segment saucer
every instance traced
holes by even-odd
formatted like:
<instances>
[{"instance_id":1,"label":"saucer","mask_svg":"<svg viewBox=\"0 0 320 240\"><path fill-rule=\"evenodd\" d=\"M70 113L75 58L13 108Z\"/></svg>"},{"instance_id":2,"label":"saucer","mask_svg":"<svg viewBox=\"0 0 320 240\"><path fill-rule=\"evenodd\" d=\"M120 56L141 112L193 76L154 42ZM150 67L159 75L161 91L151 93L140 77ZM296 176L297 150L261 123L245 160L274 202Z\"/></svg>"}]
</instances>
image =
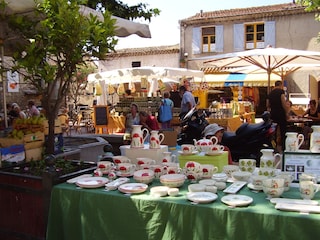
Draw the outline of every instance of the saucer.
<instances>
[{"instance_id":1,"label":"saucer","mask_svg":"<svg viewBox=\"0 0 320 240\"><path fill-rule=\"evenodd\" d=\"M220 155L225 151L218 151L214 152L206 152L205 155L212 156Z\"/></svg>"},{"instance_id":2,"label":"saucer","mask_svg":"<svg viewBox=\"0 0 320 240\"><path fill-rule=\"evenodd\" d=\"M251 183L248 183L247 185L249 189L257 191L262 191L263 190L262 186L260 187L256 186Z\"/></svg>"},{"instance_id":3,"label":"saucer","mask_svg":"<svg viewBox=\"0 0 320 240\"><path fill-rule=\"evenodd\" d=\"M116 175L119 177L129 177L133 176L134 172L134 171L127 173L123 173L119 171L115 173L117 174Z\"/></svg>"},{"instance_id":4,"label":"saucer","mask_svg":"<svg viewBox=\"0 0 320 240\"><path fill-rule=\"evenodd\" d=\"M141 193L146 191L148 187L148 185L147 184L139 183L127 183L120 185L118 188L119 191L123 193L129 194L136 193Z\"/></svg>"},{"instance_id":5,"label":"saucer","mask_svg":"<svg viewBox=\"0 0 320 240\"><path fill-rule=\"evenodd\" d=\"M178 151L179 154L184 155L194 155L198 153L198 151L194 151L191 153L185 153L182 151Z\"/></svg>"},{"instance_id":6,"label":"saucer","mask_svg":"<svg viewBox=\"0 0 320 240\"><path fill-rule=\"evenodd\" d=\"M187 195L187 199L190 201L197 203L209 203L215 201L218 197L218 195L210 192L188 192Z\"/></svg>"}]
</instances>

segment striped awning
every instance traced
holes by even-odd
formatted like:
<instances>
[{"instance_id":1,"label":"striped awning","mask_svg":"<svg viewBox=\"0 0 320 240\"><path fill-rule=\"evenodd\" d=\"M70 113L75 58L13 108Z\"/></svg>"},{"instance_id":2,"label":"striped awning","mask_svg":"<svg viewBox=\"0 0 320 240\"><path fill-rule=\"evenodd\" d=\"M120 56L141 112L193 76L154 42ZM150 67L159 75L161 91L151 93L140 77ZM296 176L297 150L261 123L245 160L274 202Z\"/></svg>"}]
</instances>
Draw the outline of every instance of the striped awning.
<instances>
[{"instance_id":1,"label":"striped awning","mask_svg":"<svg viewBox=\"0 0 320 240\"><path fill-rule=\"evenodd\" d=\"M268 85L268 75L263 73L259 74L253 74L235 73L231 73L229 74L205 74L205 80L210 86L217 87L229 87L233 86L262 87L267 87ZM275 74L271 74L270 79L270 85L273 86L276 80L281 80L281 77Z\"/></svg>"}]
</instances>

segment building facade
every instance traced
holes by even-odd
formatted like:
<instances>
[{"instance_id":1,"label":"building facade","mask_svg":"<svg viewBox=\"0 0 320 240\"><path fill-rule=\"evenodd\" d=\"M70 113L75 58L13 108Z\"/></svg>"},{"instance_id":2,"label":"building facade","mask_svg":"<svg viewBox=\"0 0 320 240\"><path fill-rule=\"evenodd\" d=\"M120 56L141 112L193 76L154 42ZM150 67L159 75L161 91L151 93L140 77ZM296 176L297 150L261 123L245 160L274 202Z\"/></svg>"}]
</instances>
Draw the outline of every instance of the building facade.
<instances>
[{"instance_id":1,"label":"building facade","mask_svg":"<svg viewBox=\"0 0 320 240\"><path fill-rule=\"evenodd\" d=\"M209 12L200 11L193 16L180 20L180 59L187 55L189 60L206 56L242 51L270 46L278 48L284 48L315 51L320 51L320 43L317 42L317 37L320 30L320 22L315 20L315 12L306 12L304 8L294 3L283 4L239 9L222 10ZM289 91L297 93L310 93L313 98L318 99L318 81L320 69L315 68L294 72L286 77ZM204 68L203 61L188 61L189 68L196 69Z\"/></svg>"}]
</instances>

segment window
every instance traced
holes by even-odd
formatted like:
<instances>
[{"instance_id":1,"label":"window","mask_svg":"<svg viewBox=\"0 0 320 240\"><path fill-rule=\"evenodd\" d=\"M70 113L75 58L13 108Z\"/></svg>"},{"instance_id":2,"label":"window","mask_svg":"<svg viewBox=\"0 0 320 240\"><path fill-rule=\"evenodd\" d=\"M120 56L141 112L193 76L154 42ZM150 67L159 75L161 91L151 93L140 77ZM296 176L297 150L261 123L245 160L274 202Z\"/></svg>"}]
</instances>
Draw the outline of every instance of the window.
<instances>
[{"instance_id":1,"label":"window","mask_svg":"<svg viewBox=\"0 0 320 240\"><path fill-rule=\"evenodd\" d=\"M265 34L264 23L252 23L248 24L245 24L245 48L247 49L264 48L265 46L264 42L265 36Z\"/></svg>"},{"instance_id":2,"label":"window","mask_svg":"<svg viewBox=\"0 0 320 240\"><path fill-rule=\"evenodd\" d=\"M133 68L136 67L141 67L141 62L139 61L133 61L135 62L131 62L133 63L131 64Z\"/></svg>"},{"instance_id":3,"label":"window","mask_svg":"<svg viewBox=\"0 0 320 240\"><path fill-rule=\"evenodd\" d=\"M215 43L216 43L215 27L206 27L202 28L202 52L214 52L216 49Z\"/></svg>"}]
</instances>

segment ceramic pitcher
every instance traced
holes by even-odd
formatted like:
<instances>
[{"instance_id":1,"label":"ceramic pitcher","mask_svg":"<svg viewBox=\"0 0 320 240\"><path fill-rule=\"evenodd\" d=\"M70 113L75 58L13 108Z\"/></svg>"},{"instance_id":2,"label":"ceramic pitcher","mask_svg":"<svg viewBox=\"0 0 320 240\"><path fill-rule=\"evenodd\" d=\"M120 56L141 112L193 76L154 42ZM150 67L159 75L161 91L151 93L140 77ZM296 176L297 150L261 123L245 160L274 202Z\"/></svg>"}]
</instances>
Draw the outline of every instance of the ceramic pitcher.
<instances>
[{"instance_id":1,"label":"ceramic pitcher","mask_svg":"<svg viewBox=\"0 0 320 240\"><path fill-rule=\"evenodd\" d=\"M131 141L131 148L143 148L144 146L144 142L146 138L149 134L148 130L144 128L145 129L142 129L142 125L134 125L132 126Z\"/></svg>"},{"instance_id":2,"label":"ceramic pitcher","mask_svg":"<svg viewBox=\"0 0 320 240\"><path fill-rule=\"evenodd\" d=\"M171 155L171 152L163 152L162 163L165 163L163 164L168 163L177 162L177 158L176 155Z\"/></svg>"},{"instance_id":3,"label":"ceramic pitcher","mask_svg":"<svg viewBox=\"0 0 320 240\"><path fill-rule=\"evenodd\" d=\"M294 152L299 150L300 147L304 141L304 136L303 134L299 134L295 132L287 132L286 135L285 145L285 149L288 151Z\"/></svg>"},{"instance_id":4,"label":"ceramic pitcher","mask_svg":"<svg viewBox=\"0 0 320 240\"><path fill-rule=\"evenodd\" d=\"M314 130L313 131L311 134L310 139L310 151L315 153L319 153L320 151L320 126L318 125L314 125L310 127Z\"/></svg>"},{"instance_id":5,"label":"ceramic pitcher","mask_svg":"<svg viewBox=\"0 0 320 240\"><path fill-rule=\"evenodd\" d=\"M275 161L276 157L280 157L280 154L278 153L274 154L274 150L272 149L261 149L262 156L260 158L260 167L263 168L278 168L279 164L280 166L281 161L278 161L275 165Z\"/></svg>"},{"instance_id":6,"label":"ceramic pitcher","mask_svg":"<svg viewBox=\"0 0 320 240\"><path fill-rule=\"evenodd\" d=\"M164 139L164 134L162 133L158 133L160 132L156 130L152 130L151 132L150 139L150 148L155 149L161 148L160 147L160 146L162 142Z\"/></svg>"}]
</instances>

